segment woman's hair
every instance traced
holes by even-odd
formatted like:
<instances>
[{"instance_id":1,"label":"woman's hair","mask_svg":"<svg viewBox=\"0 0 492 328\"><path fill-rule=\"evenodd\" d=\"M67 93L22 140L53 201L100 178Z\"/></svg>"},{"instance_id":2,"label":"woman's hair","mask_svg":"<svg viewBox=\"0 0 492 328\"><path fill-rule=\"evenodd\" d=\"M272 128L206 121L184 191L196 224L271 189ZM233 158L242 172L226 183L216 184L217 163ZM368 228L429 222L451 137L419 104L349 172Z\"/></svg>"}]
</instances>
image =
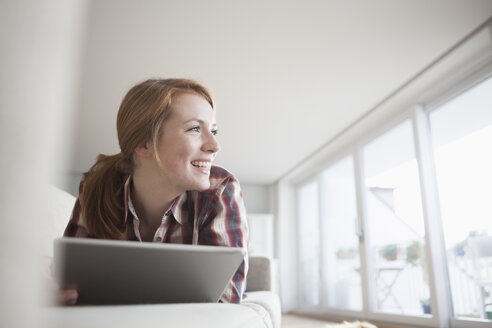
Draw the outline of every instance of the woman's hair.
<instances>
[{"instance_id":1,"label":"woman's hair","mask_svg":"<svg viewBox=\"0 0 492 328\"><path fill-rule=\"evenodd\" d=\"M125 229L124 220L125 214L123 188L126 179L132 174L134 165L134 150L150 141L156 151L158 140L163 124L172 112L172 103L176 96L183 93L194 93L203 97L214 108L212 97L207 89L195 81L186 79L150 79L139 84L130 89L124 98L120 106L117 118L117 132L121 153L109 156L101 154L97 158L96 162L84 176L82 191L79 197L85 226L90 235L99 238L121 238ZM161 162L155 150L156 161Z\"/></svg>"}]
</instances>

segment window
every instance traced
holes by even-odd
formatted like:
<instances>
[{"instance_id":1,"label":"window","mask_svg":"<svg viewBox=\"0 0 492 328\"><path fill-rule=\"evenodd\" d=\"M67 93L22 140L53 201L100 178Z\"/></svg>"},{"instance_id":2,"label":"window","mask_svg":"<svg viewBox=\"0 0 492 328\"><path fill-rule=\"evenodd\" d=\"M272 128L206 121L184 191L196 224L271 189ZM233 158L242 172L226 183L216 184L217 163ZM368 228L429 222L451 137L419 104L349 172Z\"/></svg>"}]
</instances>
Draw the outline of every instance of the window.
<instances>
[{"instance_id":1,"label":"window","mask_svg":"<svg viewBox=\"0 0 492 328\"><path fill-rule=\"evenodd\" d=\"M447 262L454 314L454 317L492 319L492 77L476 86L429 113L441 210L447 255Z\"/></svg>"},{"instance_id":2,"label":"window","mask_svg":"<svg viewBox=\"0 0 492 328\"><path fill-rule=\"evenodd\" d=\"M424 224L420 194L419 175L414 148L411 122L407 120L368 144L363 148L365 179L365 195L367 206L368 233L371 243L369 247L373 266L373 287L376 311L404 314L430 314L428 276L425 255L425 237Z\"/></svg>"},{"instance_id":3,"label":"window","mask_svg":"<svg viewBox=\"0 0 492 328\"><path fill-rule=\"evenodd\" d=\"M334 163L321 174L322 216L322 228L321 232L323 252L323 290L326 301L326 306L352 310L362 310L362 296L360 266L359 241L357 233L358 223L354 171L352 155Z\"/></svg>"},{"instance_id":4,"label":"window","mask_svg":"<svg viewBox=\"0 0 492 328\"><path fill-rule=\"evenodd\" d=\"M320 270L319 266L320 254L319 231L319 225L318 186L317 181L312 181L300 187L298 191L298 219L299 255L301 269L299 283L300 281L302 303L308 305L320 305L320 295L319 291L320 285Z\"/></svg>"}]
</instances>

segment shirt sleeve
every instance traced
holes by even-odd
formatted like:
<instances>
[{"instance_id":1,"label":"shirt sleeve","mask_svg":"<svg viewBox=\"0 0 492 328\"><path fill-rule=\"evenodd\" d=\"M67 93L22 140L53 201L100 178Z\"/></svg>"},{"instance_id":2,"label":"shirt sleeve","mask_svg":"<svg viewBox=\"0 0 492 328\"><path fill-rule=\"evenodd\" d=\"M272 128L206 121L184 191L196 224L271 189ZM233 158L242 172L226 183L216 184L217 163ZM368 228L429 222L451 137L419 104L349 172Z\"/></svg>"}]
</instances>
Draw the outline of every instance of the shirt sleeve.
<instances>
[{"instance_id":1,"label":"shirt sleeve","mask_svg":"<svg viewBox=\"0 0 492 328\"><path fill-rule=\"evenodd\" d=\"M80 196L83 190L84 180L82 177L79 186L79 195L76 200L67 226L65 229L63 236L66 237L74 237L87 238L89 235L84 225L84 221L81 213Z\"/></svg>"},{"instance_id":2,"label":"shirt sleeve","mask_svg":"<svg viewBox=\"0 0 492 328\"><path fill-rule=\"evenodd\" d=\"M245 287L245 282L248 269L248 256L247 252L248 234L248 229L246 212L239 183L232 175L231 177L222 182L214 198L214 203L213 210L201 228L198 243L205 245L212 245L234 247L238 247L242 248L246 251L243 262L239 266L221 297L220 301L228 303L241 303Z\"/></svg>"},{"instance_id":3,"label":"shirt sleeve","mask_svg":"<svg viewBox=\"0 0 492 328\"><path fill-rule=\"evenodd\" d=\"M64 232L64 237L74 237L87 238L89 235L84 225L81 213L81 209L79 197L76 200L70 219L66 228Z\"/></svg>"}]
</instances>

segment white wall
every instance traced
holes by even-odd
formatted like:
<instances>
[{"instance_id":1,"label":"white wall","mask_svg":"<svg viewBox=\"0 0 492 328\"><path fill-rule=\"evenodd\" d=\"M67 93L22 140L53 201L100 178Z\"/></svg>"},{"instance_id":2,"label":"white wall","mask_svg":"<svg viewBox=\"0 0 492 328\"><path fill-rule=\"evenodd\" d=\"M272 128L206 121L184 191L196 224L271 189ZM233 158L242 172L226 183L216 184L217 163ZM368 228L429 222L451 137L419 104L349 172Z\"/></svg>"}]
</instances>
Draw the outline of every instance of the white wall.
<instances>
[{"instance_id":1,"label":"white wall","mask_svg":"<svg viewBox=\"0 0 492 328\"><path fill-rule=\"evenodd\" d=\"M44 299L40 286L42 270L39 266L38 244L41 238L40 233L43 222L48 219L44 215L44 196L46 183L59 180L58 174L68 159L66 141L72 138L69 132L72 128L71 117L77 92L79 61L83 39L83 29L85 18L86 2L81 0L25 1L25 0L0 1L0 41L1 45L0 60L0 149L1 153L0 174L0 327L42 327L51 325L44 321L38 305Z\"/></svg>"},{"instance_id":2,"label":"white wall","mask_svg":"<svg viewBox=\"0 0 492 328\"><path fill-rule=\"evenodd\" d=\"M264 184L255 184L241 183L241 187L247 213L272 213L271 202L272 204L271 190L271 186Z\"/></svg>"}]
</instances>

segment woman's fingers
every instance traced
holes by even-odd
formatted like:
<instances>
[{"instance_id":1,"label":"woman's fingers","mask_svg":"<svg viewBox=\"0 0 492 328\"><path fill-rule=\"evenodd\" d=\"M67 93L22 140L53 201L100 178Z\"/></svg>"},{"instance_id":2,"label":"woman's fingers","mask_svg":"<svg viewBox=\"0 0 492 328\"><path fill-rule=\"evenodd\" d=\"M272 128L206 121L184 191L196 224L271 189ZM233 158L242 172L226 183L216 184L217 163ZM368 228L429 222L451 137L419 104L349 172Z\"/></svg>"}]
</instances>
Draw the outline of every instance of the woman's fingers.
<instances>
[{"instance_id":1,"label":"woman's fingers","mask_svg":"<svg viewBox=\"0 0 492 328\"><path fill-rule=\"evenodd\" d=\"M78 294L77 290L73 289L63 289L58 291L58 303L62 305L71 305L76 304L78 298Z\"/></svg>"}]
</instances>

